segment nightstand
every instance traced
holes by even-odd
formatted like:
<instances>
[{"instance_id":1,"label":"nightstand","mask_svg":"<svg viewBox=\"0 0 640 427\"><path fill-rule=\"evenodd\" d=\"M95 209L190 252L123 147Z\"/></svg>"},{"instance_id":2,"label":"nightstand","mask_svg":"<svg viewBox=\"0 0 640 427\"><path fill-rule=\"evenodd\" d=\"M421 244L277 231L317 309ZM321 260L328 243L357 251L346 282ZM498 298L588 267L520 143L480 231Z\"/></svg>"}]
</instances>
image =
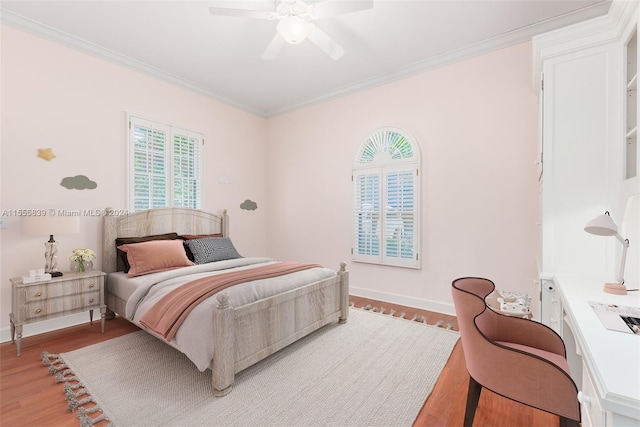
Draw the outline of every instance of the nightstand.
<instances>
[{"instance_id":1,"label":"nightstand","mask_svg":"<svg viewBox=\"0 0 640 427\"><path fill-rule=\"evenodd\" d=\"M91 324L93 320L93 309L100 309L101 317L101 329L104 334L106 307L104 300L104 291L106 274L101 271L92 270L84 272L65 272L63 276L58 277L45 281L24 284L21 277L10 279L12 287L12 313L10 313L10 325L12 341L17 343L17 355L21 356L22 325L55 318L81 312L89 311Z\"/></svg>"}]
</instances>

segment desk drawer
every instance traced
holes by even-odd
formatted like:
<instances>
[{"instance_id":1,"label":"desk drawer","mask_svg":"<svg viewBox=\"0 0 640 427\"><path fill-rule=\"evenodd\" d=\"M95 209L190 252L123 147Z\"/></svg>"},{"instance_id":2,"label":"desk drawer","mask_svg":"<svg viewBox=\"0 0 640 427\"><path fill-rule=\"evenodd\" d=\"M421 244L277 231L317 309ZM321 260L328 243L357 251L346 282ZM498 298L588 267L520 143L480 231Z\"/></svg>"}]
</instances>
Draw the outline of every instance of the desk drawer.
<instances>
[{"instance_id":1,"label":"desk drawer","mask_svg":"<svg viewBox=\"0 0 640 427\"><path fill-rule=\"evenodd\" d=\"M19 300L27 303L32 302L41 301L47 299L88 292L99 291L101 286L102 277L91 277L52 283L47 283L26 287L19 290Z\"/></svg>"},{"instance_id":2,"label":"desk drawer","mask_svg":"<svg viewBox=\"0 0 640 427\"><path fill-rule=\"evenodd\" d=\"M24 310L22 319L26 320L38 318L44 318L62 313L68 313L92 309L100 307L100 294L99 289L97 291L84 293L39 301L29 302L20 309Z\"/></svg>"},{"instance_id":3,"label":"desk drawer","mask_svg":"<svg viewBox=\"0 0 640 427\"><path fill-rule=\"evenodd\" d=\"M586 365L583 364L582 378L582 382L581 403L582 427L606 427L606 413L602 408L600 399L598 395Z\"/></svg>"}]
</instances>

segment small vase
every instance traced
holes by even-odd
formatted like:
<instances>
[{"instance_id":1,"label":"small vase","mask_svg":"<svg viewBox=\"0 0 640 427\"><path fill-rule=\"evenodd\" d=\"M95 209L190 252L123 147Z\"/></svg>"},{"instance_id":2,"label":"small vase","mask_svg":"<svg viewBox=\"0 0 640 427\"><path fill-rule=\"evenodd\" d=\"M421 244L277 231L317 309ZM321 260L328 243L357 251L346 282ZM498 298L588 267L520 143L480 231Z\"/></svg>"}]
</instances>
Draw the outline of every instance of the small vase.
<instances>
[{"instance_id":1,"label":"small vase","mask_svg":"<svg viewBox=\"0 0 640 427\"><path fill-rule=\"evenodd\" d=\"M82 261L84 262L76 261L72 261L70 265L70 271L75 272L82 272L89 271L93 269L93 261Z\"/></svg>"}]
</instances>

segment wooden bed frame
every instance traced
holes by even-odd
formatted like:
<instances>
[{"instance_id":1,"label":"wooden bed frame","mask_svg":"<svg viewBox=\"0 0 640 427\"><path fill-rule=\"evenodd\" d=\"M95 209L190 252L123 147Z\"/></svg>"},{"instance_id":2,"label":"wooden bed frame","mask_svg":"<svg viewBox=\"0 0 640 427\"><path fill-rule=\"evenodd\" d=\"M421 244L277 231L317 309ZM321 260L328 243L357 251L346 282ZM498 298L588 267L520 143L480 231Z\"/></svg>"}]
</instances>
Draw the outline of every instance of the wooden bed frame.
<instances>
[{"instance_id":1,"label":"wooden bed frame","mask_svg":"<svg viewBox=\"0 0 640 427\"><path fill-rule=\"evenodd\" d=\"M344 263L340 263L340 268L336 276L239 307L230 307L228 295L224 291L217 294L217 308L212 315L214 326L214 352L212 364L212 382L215 396L224 396L232 390L235 374L327 324L337 320L341 323L347 322L348 312L349 276ZM116 271L116 237L137 237L174 232L181 234L208 234L219 233L228 238L228 217L226 209L219 214L186 208L160 208L118 216L116 211L107 208L104 219L102 268L107 274ZM126 301L106 291L105 299L108 309L121 315L125 313Z\"/></svg>"}]
</instances>

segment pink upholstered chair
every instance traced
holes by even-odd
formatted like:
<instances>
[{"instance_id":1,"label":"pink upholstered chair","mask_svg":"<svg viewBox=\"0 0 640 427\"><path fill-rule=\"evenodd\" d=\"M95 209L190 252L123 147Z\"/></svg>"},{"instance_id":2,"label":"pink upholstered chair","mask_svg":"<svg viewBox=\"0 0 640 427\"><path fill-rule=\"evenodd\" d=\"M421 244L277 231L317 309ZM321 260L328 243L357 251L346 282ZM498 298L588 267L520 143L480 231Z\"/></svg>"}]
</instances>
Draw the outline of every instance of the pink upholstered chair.
<instances>
[{"instance_id":1,"label":"pink upholstered chair","mask_svg":"<svg viewBox=\"0 0 640 427\"><path fill-rule=\"evenodd\" d=\"M452 292L465 360L470 377L465 416L464 427L471 427L482 388L488 389L505 397L559 416L561 427L580 426L580 407L577 398L577 388L569 374L564 343L559 335L543 324L521 318L503 315L487 308L484 298L496 288L491 280L479 278L459 278L452 283Z\"/></svg>"}]
</instances>

